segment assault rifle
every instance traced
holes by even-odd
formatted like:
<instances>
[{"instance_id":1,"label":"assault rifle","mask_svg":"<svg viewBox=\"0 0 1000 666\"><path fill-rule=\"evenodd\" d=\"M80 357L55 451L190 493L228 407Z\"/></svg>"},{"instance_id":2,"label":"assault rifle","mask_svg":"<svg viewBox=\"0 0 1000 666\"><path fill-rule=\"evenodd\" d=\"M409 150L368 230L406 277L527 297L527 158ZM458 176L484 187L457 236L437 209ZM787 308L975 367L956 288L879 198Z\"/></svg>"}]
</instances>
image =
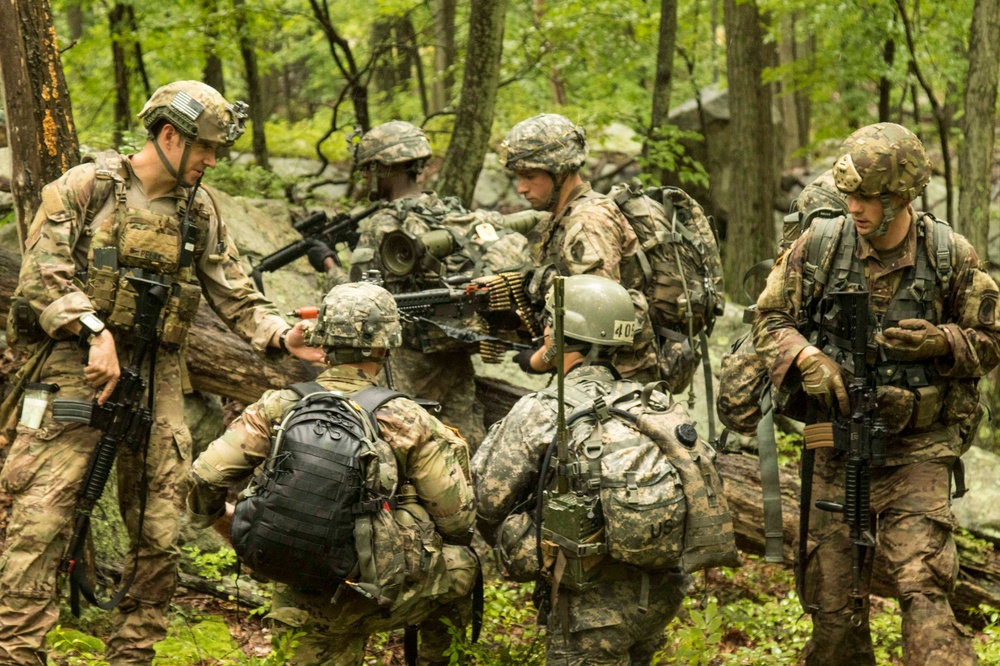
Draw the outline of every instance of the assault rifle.
<instances>
[{"instance_id":1,"label":"assault rifle","mask_svg":"<svg viewBox=\"0 0 1000 666\"><path fill-rule=\"evenodd\" d=\"M861 590L861 576L868 550L874 547L870 506L871 468L885 466L885 426L876 415L877 370L868 363L868 343L872 320L868 291L844 291L833 293L834 301L843 311L843 320L849 323L853 369L853 375L848 384L851 412L849 417L835 416L833 426L834 448L848 452L844 499L842 504L827 500L817 500L816 507L821 510L840 513L848 527L853 547L851 564L852 586L850 601L855 616L862 611L864 600Z\"/></svg>"},{"instance_id":2,"label":"assault rifle","mask_svg":"<svg viewBox=\"0 0 1000 666\"><path fill-rule=\"evenodd\" d=\"M358 223L378 210L381 205L377 203L355 214L342 213L330 218L324 211L317 211L292 225L304 238L290 243L260 260L252 269L251 275L260 293L264 292L262 277L263 273L275 271L306 255L318 239L332 248L342 242L353 248L359 240Z\"/></svg>"},{"instance_id":3,"label":"assault rifle","mask_svg":"<svg viewBox=\"0 0 1000 666\"><path fill-rule=\"evenodd\" d=\"M157 328L162 308L169 295L168 279L152 279L141 276L127 276L130 283L138 293L135 312L135 348L130 363L123 371L109 399L102 406L95 400L91 403L77 400L54 399L52 410L54 421L83 423L102 432L101 438L90 458L75 513L74 528L67 552L59 566L58 573L70 575L71 585L71 606L73 614L78 617L80 613L79 596L81 592L90 603L106 610L116 607L131 585L136 574L138 560L118 591L108 602L99 602L86 576L86 568L83 564L85 543L92 512L103 492L119 449L124 445L132 452L138 452L147 445L152 423L152 389L150 385L146 405L142 404L147 395L147 382L142 375L142 367L149 356L151 384ZM141 538L145 499L144 492L140 499L140 519L137 538Z\"/></svg>"}]
</instances>

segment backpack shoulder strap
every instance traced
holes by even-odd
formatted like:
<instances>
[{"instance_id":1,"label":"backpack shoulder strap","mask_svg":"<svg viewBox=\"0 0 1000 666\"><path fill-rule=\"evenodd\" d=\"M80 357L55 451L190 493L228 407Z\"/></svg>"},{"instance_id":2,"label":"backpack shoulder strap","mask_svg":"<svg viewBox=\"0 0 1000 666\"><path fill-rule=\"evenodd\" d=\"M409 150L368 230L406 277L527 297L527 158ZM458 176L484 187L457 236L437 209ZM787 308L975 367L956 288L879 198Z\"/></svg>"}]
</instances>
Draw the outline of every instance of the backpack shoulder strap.
<instances>
[{"instance_id":1,"label":"backpack shoulder strap","mask_svg":"<svg viewBox=\"0 0 1000 666\"><path fill-rule=\"evenodd\" d=\"M933 225L933 232L928 235L928 254L934 257L936 274L943 295L948 293L952 274L952 227L947 221L941 220L929 213L923 213L921 219L930 221Z\"/></svg>"},{"instance_id":2,"label":"backpack shoulder strap","mask_svg":"<svg viewBox=\"0 0 1000 666\"><path fill-rule=\"evenodd\" d=\"M327 389L326 389L315 381L305 382L295 384L288 387L291 390L297 393L302 398L314 393L327 392Z\"/></svg>"},{"instance_id":3,"label":"backpack shoulder strap","mask_svg":"<svg viewBox=\"0 0 1000 666\"><path fill-rule=\"evenodd\" d=\"M406 397L405 394L384 387L376 386L371 386L351 395L351 399L373 416L376 411L389 401L398 397Z\"/></svg>"}]
</instances>

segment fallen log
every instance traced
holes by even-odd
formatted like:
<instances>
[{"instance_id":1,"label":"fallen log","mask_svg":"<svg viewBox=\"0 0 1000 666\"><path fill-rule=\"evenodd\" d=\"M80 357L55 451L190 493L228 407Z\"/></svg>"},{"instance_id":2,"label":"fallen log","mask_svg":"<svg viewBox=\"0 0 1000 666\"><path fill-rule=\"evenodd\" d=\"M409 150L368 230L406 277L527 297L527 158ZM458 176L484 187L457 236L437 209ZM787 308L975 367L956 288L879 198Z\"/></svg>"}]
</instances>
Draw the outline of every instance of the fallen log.
<instances>
[{"instance_id":1,"label":"fallen log","mask_svg":"<svg viewBox=\"0 0 1000 666\"><path fill-rule=\"evenodd\" d=\"M764 553L763 513L762 496L758 460L755 456L735 454L721 455L717 456L717 467L725 482L725 494L733 517L738 547L743 551L760 555ZM968 612L982 604L1000 608L1000 555L995 548L980 548L959 537L960 572L958 584L951 597L951 603L960 621L980 628L985 625L983 617ZM798 495L800 483L796 472L788 469L780 469L785 563L792 566L797 542L799 511ZM883 597L896 597L897 593L888 581L884 560L876 547L872 588L873 593Z\"/></svg>"}]
</instances>

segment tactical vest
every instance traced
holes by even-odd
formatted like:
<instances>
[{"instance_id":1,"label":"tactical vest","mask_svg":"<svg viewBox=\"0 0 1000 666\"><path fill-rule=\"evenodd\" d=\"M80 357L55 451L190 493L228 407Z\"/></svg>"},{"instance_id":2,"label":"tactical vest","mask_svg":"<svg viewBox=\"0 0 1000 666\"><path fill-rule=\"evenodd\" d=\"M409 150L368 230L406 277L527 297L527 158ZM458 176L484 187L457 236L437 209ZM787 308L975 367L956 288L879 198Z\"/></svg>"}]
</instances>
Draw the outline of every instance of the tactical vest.
<instances>
[{"instance_id":1,"label":"tactical vest","mask_svg":"<svg viewBox=\"0 0 1000 666\"><path fill-rule=\"evenodd\" d=\"M197 311L201 296L201 288L195 273L195 265L203 255L212 213L204 201L196 200L186 228L182 228L187 204L182 198L176 215L163 215L146 210L131 208L127 203L128 184L122 176L122 156L112 150L97 156L93 197L114 196L112 213L95 225L92 219L87 219L83 232L91 235L86 275L84 280L85 290L100 317L113 329L128 333L133 325L137 293L128 280L129 275L152 276L169 280L170 294L164 308L159 338L162 345L177 348L183 344ZM220 239L216 254L224 252L224 239ZM191 255L187 260L182 260L185 250ZM100 209L91 205L87 211Z\"/></svg>"},{"instance_id":2,"label":"tactical vest","mask_svg":"<svg viewBox=\"0 0 1000 666\"><path fill-rule=\"evenodd\" d=\"M868 288L863 261L855 255L858 233L848 217L818 218L813 225L813 232L804 262L800 329L817 347L853 374L853 360L851 354L850 326L843 313L832 302L830 294L850 288ZM924 212L915 221L917 233L914 266L907 268L895 293L882 313L871 311L873 333L895 326L903 319L922 319L936 325L942 323L952 272L952 246L950 225ZM933 361L904 362L886 353L876 355L873 338L869 343L879 374L880 385L916 390L928 387L940 380ZM825 258L832 256L832 262Z\"/></svg>"}]
</instances>

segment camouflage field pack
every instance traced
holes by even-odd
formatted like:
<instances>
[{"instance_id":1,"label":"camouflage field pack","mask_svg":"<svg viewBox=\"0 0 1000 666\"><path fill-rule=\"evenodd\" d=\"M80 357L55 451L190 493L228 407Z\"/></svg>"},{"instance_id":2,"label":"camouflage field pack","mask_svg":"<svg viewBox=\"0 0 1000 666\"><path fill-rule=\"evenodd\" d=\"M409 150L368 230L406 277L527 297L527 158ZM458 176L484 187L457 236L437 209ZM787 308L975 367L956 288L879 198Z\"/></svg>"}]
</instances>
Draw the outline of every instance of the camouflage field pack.
<instances>
[{"instance_id":1,"label":"camouflage field pack","mask_svg":"<svg viewBox=\"0 0 1000 666\"><path fill-rule=\"evenodd\" d=\"M690 340L702 332L710 334L717 316L724 312L723 275L718 243L713 226L700 204L679 188L671 187L650 188L645 191L622 184L614 187L608 194L616 203L637 235L640 247L636 257L643 280L643 290L649 303L652 321L659 334L674 338L679 334Z\"/></svg>"},{"instance_id":2,"label":"camouflage field pack","mask_svg":"<svg viewBox=\"0 0 1000 666\"><path fill-rule=\"evenodd\" d=\"M398 472L392 448L380 438L373 413L379 406L401 394L375 387L347 396L325 390L319 384L307 383L290 387L304 398L286 414L274 436L270 454L236 504L230 540L240 559L258 574L297 588L330 592L344 584L386 608L394 604L405 576L404 529L394 517Z\"/></svg>"},{"instance_id":3,"label":"camouflage field pack","mask_svg":"<svg viewBox=\"0 0 1000 666\"><path fill-rule=\"evenodd\" d=\"M666 397L654 392L655 383L646 387L630 382L617 383L615 392L596 400L574 387L566 387L565 403L574 410L568 418L575 460L570 465L574 495L590 499L598 521L575 540L559 528L559 522L572 523L571 510L560 516L559 497L547 491L545 504L554 501L557 506L543 506L542 554L549 567L562 556L567 562L559 584L574 589L585 589L603 556L650 571L679 568L687 572L718 566L739 566L732 521L722 489L722 480L714 467L715 451L699 437L685 408L680 403L666 404ZM614 439L610 445L602 441L611 421L618 421L617 428L632 435Z\"/></svg>"}]
</instances>

